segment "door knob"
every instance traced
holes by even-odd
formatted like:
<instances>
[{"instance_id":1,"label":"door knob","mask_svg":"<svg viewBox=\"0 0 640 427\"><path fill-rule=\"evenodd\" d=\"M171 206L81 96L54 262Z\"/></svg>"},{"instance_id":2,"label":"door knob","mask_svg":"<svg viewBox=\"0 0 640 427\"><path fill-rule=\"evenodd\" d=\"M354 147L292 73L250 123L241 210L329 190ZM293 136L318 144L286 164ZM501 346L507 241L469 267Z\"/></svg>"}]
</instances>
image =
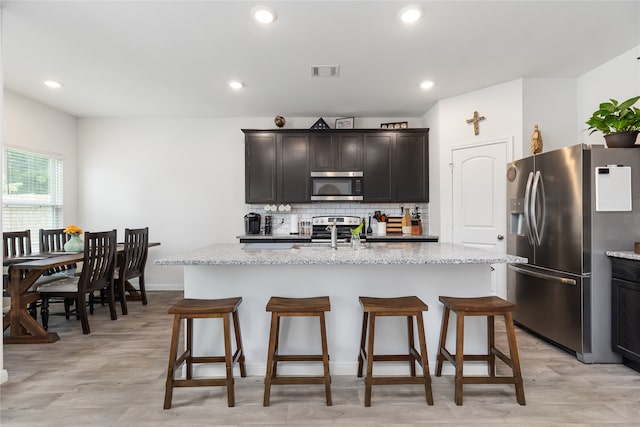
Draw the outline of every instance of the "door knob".
<instances>
[{"instance_id":1,"label":"door knob","mask_svg":"<svg viewBox=\"0 0 640 427\"><path fill-rule=\"evenodd\" d=\"M500 234L498 234L497 237L497 239L501 241L502 240L504 239L504 236Z\"/></svg>"}]
</instances>

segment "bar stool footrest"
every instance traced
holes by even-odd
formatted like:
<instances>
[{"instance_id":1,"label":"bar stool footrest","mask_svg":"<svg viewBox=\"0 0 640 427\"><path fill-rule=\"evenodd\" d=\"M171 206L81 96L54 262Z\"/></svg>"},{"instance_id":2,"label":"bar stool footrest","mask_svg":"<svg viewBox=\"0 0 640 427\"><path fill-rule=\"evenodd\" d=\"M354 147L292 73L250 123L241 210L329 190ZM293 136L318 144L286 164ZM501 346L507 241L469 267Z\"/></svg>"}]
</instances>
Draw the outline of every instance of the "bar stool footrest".
<instances>
[{"instance_id":1,"label":"bar stool footrest","mask_svg":"<svg viewBox=\"0 0 640 427\"><path fill-rule=\"evenodd\" d=\"M284 376L280 377L271 377L271 384L282 385L313 384L325 384L325 378L322 376ZM329 377L329 383L331 380Z\"/></svg>"},{"instance_id":2,"label":"bar stool footrest","mask_svg":"<svg viewBox=\"0 0 640 427\"><path fill-rule=\"evenodd\" d=\"M412 384L424 384L429 383L424 376L401 376L393 377L378 376L376 377L371 377L365 380L365 384L376 385L389 385Z\"/></svg>"},{"instance_id":3,"label":"bar stool footrest","mask_svg":"<svg viewBox=\"0 0 640 427\"><path fill-rule=\"evenodd\" d=\"M308 361L313 362L323 362L323 355L277 355L272 359L276 362L304 362Z\"/></svg>"},{"instance_id":4,"label":"bar stool footrest","mask_svg":"<svg viewBox=\"0 0 640 427\"><path fill-rule=\"evenodd\" d=\"M173 387L194 387L217 386L227 386L227 378L208 378L206 379L173 379Z\"/></svg>"}]
</instances>

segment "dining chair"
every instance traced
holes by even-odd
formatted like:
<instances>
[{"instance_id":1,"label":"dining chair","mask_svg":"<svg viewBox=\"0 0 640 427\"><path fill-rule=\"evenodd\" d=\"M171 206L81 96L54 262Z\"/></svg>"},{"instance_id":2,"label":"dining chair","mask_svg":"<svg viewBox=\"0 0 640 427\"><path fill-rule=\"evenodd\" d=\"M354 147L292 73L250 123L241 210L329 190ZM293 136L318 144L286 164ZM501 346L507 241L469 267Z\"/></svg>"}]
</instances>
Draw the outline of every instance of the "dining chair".
<instances>
[{"instance_id":1,"label":"dining chair","mask_svg":"<svg viewBox=\"0 0 640 427\"><path fill-rule=\"evenodd\" d=\"M101 232L85 232L85 242L83 267L79 277L69 277L43 285L38 290L43 299L42 310L42 321L45 328L48 323L48 310L49 298L54 297L75 298L76 309L81 321L84 335L90 333L87 310L86 296L96 291L105 290L110 312L111 320L117 320L115 305L113 278L117 247L117 230Z\"/></svg>"},{"instance_id":2,"label":"dining chair","mask_svg":"<svg viewBox=\"0 0 640 427\"><path fill-rule=\"evenodd\" d=\"M127 288L134 289L130 280L138 277L139 291L143 306L148 304L145 286L145 269L148 252L148 227L144 228L130 229L125 229L124 249L118 259L118 264L116 268L116 275L114 281L114 286L117 294L120 300L122 313L125 316L128 312L126 298Z\"/></svg>"},{"instance_id":3,"label":"dining chair","mask_svg":"<svg viewBox=\"0 0 640 427\"><path fill-rule=\"evenodd\" d=\"M40 252L64 252L64 244L71 238L70 234L66 233L64 228L60 228L56 229L39 229L39 236ZM77 263L67 265L53 268L48 270L45 274L50 275L54 274L59 275L72 276L77 275Z\"/></svg>"},{"instance_id":4,"label":"dining chair","mask_svg":"<svg viewBox=\"0 0 640 427\"><path fill-rule=\"evenodd\" d=\"M3 232L3 253L4 259L29 255L32 255L31 236L31 232L28 228L27 230L21 231ZM8 268L7 271L3 272L3 297L9 298L8 291L9 277ZM36 303L32 301L29 305L29 311L34 319L37 317Z\"/></svg>"},{"instance_id":5,"label":"dining chair","mask_svg":"<svg viewBox=\"0 0 640 427\"><path fill-rule=\"evenodd\" d=\"M64 244L71 238L70 234L66 233L64 228L59 228L55 229L39 229L39 238L40 252L64 252ZM66 265L52 268L42 275L44 276L55 277L65 277L78 276L79 272L76 263ZM70 308L75 299L65 298L60 302L64 303L65 316L68 321L70 315ZM50 299L48 303L52 303Z\"/></svg>"}]
</instances>

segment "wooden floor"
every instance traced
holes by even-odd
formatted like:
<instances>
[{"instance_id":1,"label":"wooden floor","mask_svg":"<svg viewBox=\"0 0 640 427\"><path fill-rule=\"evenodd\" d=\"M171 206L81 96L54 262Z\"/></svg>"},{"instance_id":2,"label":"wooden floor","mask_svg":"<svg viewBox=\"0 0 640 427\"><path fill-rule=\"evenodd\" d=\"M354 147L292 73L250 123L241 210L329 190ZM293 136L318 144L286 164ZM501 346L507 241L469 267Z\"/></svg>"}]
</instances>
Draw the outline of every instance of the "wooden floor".
<instances>
[{"instance_id":1,"label":"wooden floor","mask_svg":"<svg viewBox=\"0 0 640 427\"><path fill-rule=\"evenodd\" d=\"M49 328L60 333L61 341L52 344L4 345L4 365L10 379L0 387L1 412L0 421L1 426L113 426L288 425L324 425L375 426L442 424L459 426L479 424L525 426L573 425L588 426L617 425L640 426L640 374L622 365L584 365L573 357L522 331L517 331L527 402L527 406L517 405L512 386L466 385L464 395L464 405L458 408L453 401L453 377L433 377L434 406L428 407L424 401L423 389L418 385L374 386L370 409L363 406L364 382L354 376L333 376L333 407L325 406L323 386L280 386L272 388L271 407L262 407L263 377L236 378L236 407L228 409L224 388L182 388L174 390L173 409L162 410L172 317L166 314L169 305L181 297L181 292L150 292L148 307L130 302L129 315L110 322L107 307L100 307L90 319L92 334L83 336L79 322L53 316Z\"/></svg>"}]
</instances>

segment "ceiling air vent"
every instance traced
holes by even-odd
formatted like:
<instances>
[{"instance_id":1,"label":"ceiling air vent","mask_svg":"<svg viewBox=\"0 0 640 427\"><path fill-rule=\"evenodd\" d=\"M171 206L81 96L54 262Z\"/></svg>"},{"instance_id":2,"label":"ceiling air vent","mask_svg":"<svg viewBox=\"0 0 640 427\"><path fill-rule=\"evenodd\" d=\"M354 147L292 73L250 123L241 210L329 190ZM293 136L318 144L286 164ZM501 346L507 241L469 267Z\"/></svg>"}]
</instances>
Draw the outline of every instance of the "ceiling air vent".
<instances>
[{"instance_id":1,"label":"ceiling air vent","mask_svg":"<svg viewBox=\"0 0 640 427\"><path fill-rule=\"evenodd\" d=\"M340 70L340 65L311 65L311 73L312 77L338 77Z\"/></svg>"}]
</instances>

